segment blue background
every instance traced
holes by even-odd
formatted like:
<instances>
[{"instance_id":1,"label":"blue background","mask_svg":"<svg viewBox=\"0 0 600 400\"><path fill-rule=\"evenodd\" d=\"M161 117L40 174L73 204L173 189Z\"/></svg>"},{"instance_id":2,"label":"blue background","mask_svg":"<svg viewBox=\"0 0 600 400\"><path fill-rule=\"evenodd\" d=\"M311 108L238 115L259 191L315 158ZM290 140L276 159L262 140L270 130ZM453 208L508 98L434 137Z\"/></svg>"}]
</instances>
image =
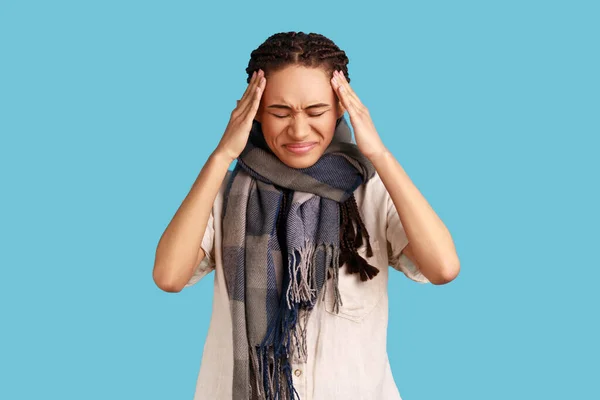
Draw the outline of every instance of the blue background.
<instances>
[{"instance_id":1,"label":"blue background","mask_svg":"<svg viewBox=\"0 0 600 400\"><path fill-rule=\"evenodd\" d=\"M461 275L447 286L419 285L398 272L390 274L389 357L403 399L598 399L598 346L599 217L600 51L600 3L591 1L436 1L373 3L294 2L106 1L5 1L0 2L0 158L1 182L0 399L192 399L211 312L214 274L178 294L162 292L151 279L157 241L222 135L232 109L243 92L250 52L273 33L292 30L325 34L349 54L351 86L369 110L381 137L452 233L461 262Z\"/></svg>"}]
</instances>

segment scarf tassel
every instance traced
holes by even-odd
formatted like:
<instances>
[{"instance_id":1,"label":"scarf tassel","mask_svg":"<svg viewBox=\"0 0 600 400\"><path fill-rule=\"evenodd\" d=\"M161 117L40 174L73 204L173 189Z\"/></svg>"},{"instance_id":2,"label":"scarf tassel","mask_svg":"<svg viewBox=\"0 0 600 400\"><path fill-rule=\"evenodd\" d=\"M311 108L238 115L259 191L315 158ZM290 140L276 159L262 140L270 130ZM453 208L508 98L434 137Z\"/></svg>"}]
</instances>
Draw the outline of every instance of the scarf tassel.
<instances>
[{"instance_id":1,"label":"scarf tassel","mask_svg":"<svg viewBox=\"0 0 600 400\"><path fill-rule=\"evenodd\" d=\"M357 252L357 248L363 245L363 239L366 239L367 245L367 257L373 257L373 251L370 242L368 233L360 216L354 195L352 195L348 200L340 205L341 224L340 227L340 237L341 251L339 257L339 265L346 265L346 271L350 274L355 273L359 274L361 281L366 281L372 279L379 273L379 269L369 263ZM357 223L357 231L355 234L353 221ZM333 276L328 270L328 280Z\"/></svg>"},{"instance_id":2,"label":"scarf tassel","mask_svg":"<svg viewBox=\"0 0 600 400\"><path fill-rule=\"evenodd\" d=\"M290 361L292 354L298 356L300 360L306 360L307 353L306 344L306 325L309 311L314 307L316 301L317 287L316 275L312 274L312 264L316 262L316 255L315 246L306 240L303 249L293 251L288 260L288 272L285 277L283 286L288 288L285 296L281 296L277 318L269 324L266 336L261 345L251 349L251 358L256 372L255 381L258 398L268 400L300 400L300 396L293 386L292 367ZM334 261L334 257L330 257L331 249L325 257Z\"/></svg>"},{"instance_id":3,"label":"scarf tassel","mask_svg":"<svg viewBox=\"0 0 600 400\"><path fill-rule=\"evenodd\" d=\"M379 270L375 267L371 265L362 257L355 251L347 251L342 252L340 256L340 264L346 264L346 271L350 274L355 273L359 274L361 281L366 281L371 279L379 273Z\"/></svg>"},{"instance_id":4,"label":"scarf tassel","mask_svg":"<svg viewBox=\"0 0 600 400\"><path fill-rule=\"evenodd\" d=\"M301 400L299 394L293 386L291 366L288 352L290 341L290 326L294 325L297 313L297 309L288 310L285 302L281 302L280 311L276 320L276 324L271 324L269 328L269 334L275 334L272 343L264 343L251 349L251 358L256 370L255 381L255 385L256 395L249 398L264 400Z\"/></svg>"}]
</instances>

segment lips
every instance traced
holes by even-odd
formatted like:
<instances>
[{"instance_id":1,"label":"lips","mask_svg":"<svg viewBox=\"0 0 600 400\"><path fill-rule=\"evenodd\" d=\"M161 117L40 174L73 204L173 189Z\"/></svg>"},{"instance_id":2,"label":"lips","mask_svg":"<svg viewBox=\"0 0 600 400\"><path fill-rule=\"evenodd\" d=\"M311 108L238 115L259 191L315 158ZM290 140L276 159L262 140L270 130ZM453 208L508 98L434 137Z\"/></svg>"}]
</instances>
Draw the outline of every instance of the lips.
<instances>
[{"instance_id":1,"label":"lips","mask_svg":"<svg viewBox=\"0 0 600 400\"><path fill-rule=\"evenodd\" d=\"M299 149L305 148L311 146L315 144L315 142L303 142L305 143L289 144L285 145L290 148Z\"/></svg>"},{"instance_id":2,"label":"lips","mask_svg":"<svg viewBox=\"0 0 600 400\"><path fill-rule=\"evenodd\" d=\"M289 151L295 154L303 154L308 152L314 148L317 144L316 142L308 142L310 143L292 144L285 145L285 148Z\"/></svg>"}]
</instances>

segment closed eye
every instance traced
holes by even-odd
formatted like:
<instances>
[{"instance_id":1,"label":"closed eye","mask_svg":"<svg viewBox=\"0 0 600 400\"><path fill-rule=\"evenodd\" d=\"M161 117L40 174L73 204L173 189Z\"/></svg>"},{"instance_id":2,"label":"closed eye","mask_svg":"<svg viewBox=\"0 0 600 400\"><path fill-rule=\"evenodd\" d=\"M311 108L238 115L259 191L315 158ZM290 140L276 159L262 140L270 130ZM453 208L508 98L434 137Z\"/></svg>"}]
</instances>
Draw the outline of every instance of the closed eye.
<instances>
[{"instance_id":1,"label":"closed eye","mask_svg":"<svg viewBox=\"0 0 600 400\"><path fill-rule=\"evenodd\" d=\"M327 111L324 112L319 114L309 114L310 117L317 117L322 115L326 113ZM271 114L278 118L285 118L289 116L290 115L284 115L284 116L273 114Z\"/></svg>"}]
</instances>

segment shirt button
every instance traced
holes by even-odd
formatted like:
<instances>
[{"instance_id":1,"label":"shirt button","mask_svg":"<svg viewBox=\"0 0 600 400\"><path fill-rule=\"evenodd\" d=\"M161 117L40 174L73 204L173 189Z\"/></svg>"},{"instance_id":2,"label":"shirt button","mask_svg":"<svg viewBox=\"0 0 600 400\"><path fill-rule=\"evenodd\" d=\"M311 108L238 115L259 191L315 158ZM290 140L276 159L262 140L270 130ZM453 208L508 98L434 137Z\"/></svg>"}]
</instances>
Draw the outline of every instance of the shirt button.
<instances>
[{"instance_id":1,"label":"shirt button","mask_svg":"<svg viewBox=\"0 0 600 400\"><path fill-rule=\"evenodd\" d=\"M294 372L295 375L299 377L302 373L302 371L300 369L296 369Z\"/></svg>"}]
</instances>

